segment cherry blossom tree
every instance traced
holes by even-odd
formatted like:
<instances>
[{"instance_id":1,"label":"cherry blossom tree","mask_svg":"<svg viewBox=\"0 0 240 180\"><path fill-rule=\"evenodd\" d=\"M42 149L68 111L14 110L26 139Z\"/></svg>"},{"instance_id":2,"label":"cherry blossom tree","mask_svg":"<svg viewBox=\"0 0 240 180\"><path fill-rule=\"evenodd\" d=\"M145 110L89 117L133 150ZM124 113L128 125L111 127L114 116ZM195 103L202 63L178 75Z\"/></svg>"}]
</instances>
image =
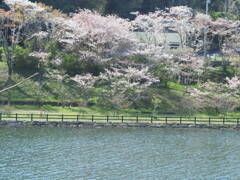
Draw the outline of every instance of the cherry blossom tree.
<instances>
[{"instance_id":1,"label":"cherry blossom tree","mask_svg":"<svg viewBox=\"0 0 240 180\"><path fill-rule=\"evenodd\" d=\"M88 95L88 90L93 88L97 86L97 84L108 84L104 91L102 92L105 94L104 97L111 101L116 103L129 102L129 98L133 98L132 103L136 100L142 91L153 84L158 81L158 80L151 75L148 70L148 68L139 69L131 67L130 67L126 69L112 68L111 70L107 68L105 72L100 74L100 76L96 77L95 75L95 77L90 74L82 75L76 75L75 77L71 78L73 81L77 82L80 89L82 93L82 97L83 97L86 105L87 101ZM118 99L116 102L116 98Z\"/></svg>"},{"instance_id":2,"label":"cherry blossom tree","mask_svg":"<svg viewBox=\"0 0 240 180\"><path fill-rule=\"evenodd\" d=\"M236 76L235 76L231 78L226 77L228 78L226 78L227 82L227 86L229 93L230 94L235 97L238 98L240 98L240 78Z\"/></svg>"},{"instance_id":3,"label":"cherry blossom tree","mask_svg":"<svg viewBox=\"0 0 240 180\"><path fill-rule=\"evenodd\" d=\"M156 42L155 44L158 46L165 46L165 41L167 40L161 39L158 38L164 38L164 36L159 36L159 34L162 34L168 30L169 31L173 31L179 34L179 36L181 40L181 45L183 48L186 44L188 36L190 36L194 31L194 27L191 21L190 21L193 16L192 8L191 10L190 8L183 6L179 6L177 7L173 7L171 8L167 11L159 11L159 10L152 13L141 15L136 16L135 20L131 23L133 23L133 29L137 31L141 31L145 33L148 39Z\"/></svg>"},{"instance_id":4,"label":"cherry blossom tree","mask_svg":"<svg viewBox=\"0 0 240 180\"><path fill-rule=\"evenodd\" d=\"M193 98L193 106L195 106L195 108L204 109L206 109L205 110L209 108L221 113L231 112L235 110L239 105L240 91L240 82L239 78L236 76L232 78L226 78L227 83L223 83L207 82L200 85L201 90L194 88L190 88L188 89L191 97Z\"/></svg>"},{"instance_id":5,"label":"cherry blossom tree","mask_svg":"<svg viewBox=\"0 0 240 180\"><path fill-rule=\"evenodd\" d=\"M8 81L11 81L11 78L13 70L14 52L15 54L16 46L23 40L21 36L22 32L25 31L25 27L27 23L28 23L34 19L40 14L44 13L44 9L31 2L27 0L5 0L4 2L10 7L10 11L6 12L2 11L1 16L1 26L3 27L0 31L5 56L7 61L8 69Z\"/></svg>"},{"instance_id":6,"label":"cherry blossom tree","mask_svg":"<svg viewBox=\"0 0 240 180\"><path fill-rule=\"evenodd\" d=\"M79 12L72 14L72 18L55 18L54 20L58 25L61 30L59 32L59 38L60 42L64 43L68 49L76 52L83 58L87 59L88 57L97 59L99 61L103 60L108 60L114 57L130 56L134 54L136 45L136 40L134 35L129 31L131 24L129 21L110 15L106 16L102 16L98 13L93 11L87 10L79 10Z\"/></svg>"}]
</instances>

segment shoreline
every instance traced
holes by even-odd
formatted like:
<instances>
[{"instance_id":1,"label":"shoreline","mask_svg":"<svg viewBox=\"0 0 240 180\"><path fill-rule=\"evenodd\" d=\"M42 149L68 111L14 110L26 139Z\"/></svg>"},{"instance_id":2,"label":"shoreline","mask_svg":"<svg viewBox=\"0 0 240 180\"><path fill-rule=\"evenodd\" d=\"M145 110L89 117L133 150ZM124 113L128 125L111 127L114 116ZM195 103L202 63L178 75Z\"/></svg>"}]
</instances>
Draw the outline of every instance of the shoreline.
<instances>
[{"instance_id":1,"label":"shoreline","mask_svg":"<svg viewBox=\"0 0 240 180\"><path fill-rule=\"evenodd\" d=\"M111 127L120 128L174 128L179 128L183 129L187 128L210 129L220 129L218 130L225 129L240 130L240 126L238 125L224 124L226 125L214 124L210 124L212 125L206 124L194 124L186 123L182 124L176 123L170 123L166 124L162 123L109 123L89 122L74 122L70 121L66 122L56 121L50 121L46 122L40 121L0 121L0 127L45 127L76 128L92 127L95 128Z\"/></svg>"}]
</instances>

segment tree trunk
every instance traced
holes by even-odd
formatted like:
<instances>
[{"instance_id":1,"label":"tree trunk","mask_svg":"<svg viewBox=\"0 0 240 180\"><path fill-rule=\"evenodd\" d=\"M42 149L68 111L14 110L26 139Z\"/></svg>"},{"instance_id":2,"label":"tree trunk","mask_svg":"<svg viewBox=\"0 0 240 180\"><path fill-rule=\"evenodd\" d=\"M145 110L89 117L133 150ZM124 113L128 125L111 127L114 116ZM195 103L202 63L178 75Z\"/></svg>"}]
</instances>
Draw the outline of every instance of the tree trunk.
<instances>
[{"instance_id":1,"label":"tree trunk","mask_svg":"<svg viewBox=\"0 0 240 180\"><path fill-rule=\"evenodd\" d=\"M10 56L7 61L8 71L8 80L6 81L11 82L12 80L13 66L12 65L12 59Z\"/></svg>"}]
</instances>

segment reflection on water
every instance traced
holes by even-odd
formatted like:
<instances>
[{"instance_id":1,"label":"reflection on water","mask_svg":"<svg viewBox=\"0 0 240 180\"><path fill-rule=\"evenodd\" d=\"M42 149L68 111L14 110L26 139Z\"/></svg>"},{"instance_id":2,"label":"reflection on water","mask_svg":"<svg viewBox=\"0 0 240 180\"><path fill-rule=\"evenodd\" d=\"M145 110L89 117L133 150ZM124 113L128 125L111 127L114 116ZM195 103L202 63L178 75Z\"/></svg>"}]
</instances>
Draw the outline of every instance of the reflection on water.
<instances>
[{"instance_id":1,"label":"reflection on water","mask_svg":"<svg viewBox=\"0 0 240 180\"><path fill-rule=\"evenodd\" d=\"M104 180L156 180L161 179L178 180L233 179L240 179L240 132L227 130L189 129L148 129L134 128L130 129L114 128L80 128L76 129L66 128L0 128L0 179L8 180L19 179L54 179L58 180L62 179Z\"/></svg>"}]
</instances>

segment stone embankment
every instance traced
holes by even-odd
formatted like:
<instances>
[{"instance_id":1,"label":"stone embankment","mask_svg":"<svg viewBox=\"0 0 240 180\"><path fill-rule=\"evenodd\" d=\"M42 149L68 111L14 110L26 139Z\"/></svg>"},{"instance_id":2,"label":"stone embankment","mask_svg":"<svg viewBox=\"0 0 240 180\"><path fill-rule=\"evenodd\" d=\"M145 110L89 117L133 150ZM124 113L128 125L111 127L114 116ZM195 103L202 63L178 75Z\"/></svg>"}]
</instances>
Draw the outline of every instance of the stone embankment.
<instances>
[{"instance_id":1,"label":"stone embankment","mask_svg":"<svg viewBox=\"0 0 240 180\"><path fill-rule=\"evenodd\" d=\"M86 122L67 122L53 121L49 122L35 121L32 122L28 121L0 121L0 127L54 127L75 128L93 127L97 128L106 127L129 128L199 128L220 129L233 129L240 130L240 126L234 125L220 125L216 124L212 125L204 124L195 124L197 125L191 124L185 124L171 123L167 124L147 123L106 123Z\"/></svg>"}]
</instances>

